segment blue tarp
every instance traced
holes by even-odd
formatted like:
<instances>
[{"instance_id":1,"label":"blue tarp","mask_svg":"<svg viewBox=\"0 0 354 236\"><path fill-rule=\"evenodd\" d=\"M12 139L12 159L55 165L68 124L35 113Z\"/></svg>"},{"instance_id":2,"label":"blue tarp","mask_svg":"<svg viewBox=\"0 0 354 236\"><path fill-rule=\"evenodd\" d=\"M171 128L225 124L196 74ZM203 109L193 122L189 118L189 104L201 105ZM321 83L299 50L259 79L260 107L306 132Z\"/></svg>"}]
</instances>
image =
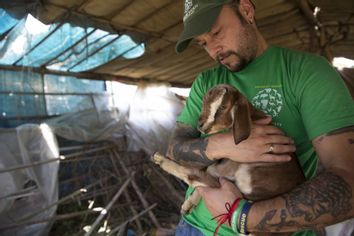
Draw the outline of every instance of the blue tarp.
<instances>
[{"instance_id":1,"label":"blue tarp","mask_svg":"<svg viewBox=\"0 0 354 236\"><path fill-rule=\"evenodd\" d=\"M0 65L35 67L45 67L49 69L74 72L81 72L92 69L120 57L128 59L136 58L144 54L145 48L143 43L136 44L128 35L119 35L103 31L99 29L78 27L67 23L60 22L50 25L43 24L30 15L20 20L14 18L0 8L0 45ZM27 117L55 115L91 108L95 106L91 93L105 94L105 81L98 81L79 79L75 77L34 73L25 69L21 71L0 70L0 127L11 127L21 124L20 120L12 119L18 117ZM103 101L106 95L102 95Z\"/></svg>"},{"instance_id":2,"label":"blue tarp","mask_svg":"<svg viewBox=\"0 0 354 236\"><path fill-rule=\"evenodd\" d=\"M13 26L17 24L18 20L12 17L8 14L7 14L5 10L1 9L0 10L0 35L12 28Z\"/></svg>"},{"instance_id":3,"label":"blue tarp","mask_svg":"<svg viewBox=\"0 0 354 236\"><path fill-rule=\"evenodd\" d=\"M139 44L135 43L128 35L121 35L109 33L98 29L77 27L67 23L58 23L50 25L44 25L30 15L19 21L13 18L0 8L0 33L11 29L7 35L0 43L0 64L20 66L39 67L45 66L50 69L75 72L80 72L89 70L99 66L119 57L130 59L139 57L144 53L145 47L143 43Z\"/></svg>"}]
</instances>

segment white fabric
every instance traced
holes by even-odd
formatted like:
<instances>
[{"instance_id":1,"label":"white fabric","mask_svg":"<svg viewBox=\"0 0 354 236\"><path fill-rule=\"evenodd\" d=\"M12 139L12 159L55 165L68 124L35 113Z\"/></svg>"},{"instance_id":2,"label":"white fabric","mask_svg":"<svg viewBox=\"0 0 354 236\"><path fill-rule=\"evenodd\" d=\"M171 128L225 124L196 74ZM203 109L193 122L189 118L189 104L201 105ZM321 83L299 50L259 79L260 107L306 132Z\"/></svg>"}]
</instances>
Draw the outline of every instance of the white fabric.
<instances>
[{"instance_id":1,"label":"white fabric","mask_svg":"<svg viewBox=\"0 0 354 236\"><path fill-rule=\"evenodd\" d=\"M350 236L354 234L354 218L331 226L326 227L326 235L331 236Z\"/></svg>"},{"instance_id":2,"label":"white fabric","mask_svg":"<svg viewBox=\"0 0 354 236\"><path fill-rule=\"evenodd\" d=\"M184 103L171 92L169 86L164 84L147 85L140 83L133 98L130 102L128 111L122 112L120 107L113 107L107 106L107 102L101 102L97 99L100 97L94 97L95 108L67 114L61 116L47 121L46 123L51 127L54 133L67 139L72 140L86 142L90 141L111 140L118 136L126 135L128 139L128 149L129 151L142 149L149 154L156 152L165 153L176 121L177 116L182 110ZM111 98L106 98L107 101Z\"/></svg>"},{"instance_id":3,"label":"white fabric","mask_svg":"<svg viewBox=\"0 0 354 236\"><path fill-rule=\"evenodd\" d=\"M59 161L55 161L48 164L39 165L24 169L2 173L0 175L0 228L13 224L46 207L58 200L58 182L57 177L59 165ZM30 164L34 162L43 161L58 158L59 154L58 147L54 136L48 126L44 125L25 125L12 129L4 129L0 130L0 148L1 152L0 165L1 170L10 168L16 166ZM43 235L48 235L50 228L50 222L38 224L23 226L0 231L0 235L18 235L22 236ZM51 218L55 213L57 207L53 207L29 219L31 221L43 220ZM12 195L20 193L26 189L30 189L29 195L16 198Z\"/></svg>"}]
</instances>

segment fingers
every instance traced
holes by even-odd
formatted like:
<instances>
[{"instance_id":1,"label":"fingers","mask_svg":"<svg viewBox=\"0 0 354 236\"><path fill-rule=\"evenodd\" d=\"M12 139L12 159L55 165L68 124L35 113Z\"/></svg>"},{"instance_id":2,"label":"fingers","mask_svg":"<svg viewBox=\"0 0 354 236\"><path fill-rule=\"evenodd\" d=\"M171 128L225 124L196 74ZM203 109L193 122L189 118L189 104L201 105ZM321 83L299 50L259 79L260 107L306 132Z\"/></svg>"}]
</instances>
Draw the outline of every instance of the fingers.
<instances>
[{"instance_id":1,"label":"fingers","mask_svg":"<svg viewBox=\"0 0 354 236\"><path fill-rule=\"evenodd\" d=\"M253 133L255 135L264 135L273 134L284 135L283 131L277 127L272 125L253 125L251 134Z\"/></svg>"},{"instance_id":2,"label":"fingers","mask_svg":"<svg viewBox=\"0 0 354 236\"><path fill-rule=\"evenodd\" d=\"M271 116L268 116L264 117L264 118L253 121L254 124L261 125L267 125L271 124L272 118Z\"/></svg>"},{"instance_id":3,"label":"fingers","mask_svg":"<svg viewBox=\"0 0 354 236\"><path fill-rule=\"evenodd\" d=\"M202 197L204 197L207 193L210 188L211 187L201 187L199 186L194 189L199 192Z\"/></svg>"},{"instance_id":4,"label":"fingers","mask_svg":"<svg viewBox=\"0 0 354 236\"><path fill-rule=\"evenodd\" d=\"M233 190L235 187L233 183L226 179L221 177L222 178L219 178L220 185L220 189L222 189ZM203 192L203 194L207 193L207 192L212 190L216 188L209 187L205 187L199 186L195 188L202 194Z\"/></svg>"},{"instance_id":5,"label":"fingers","mask_svg":"<svg viewBox=\"0 0 354 236\"><path fill-rule=\"evenodd\" d=\"M264 153L277 154L282 154L291 153L296 151L296 147L293 145L288 145L278 144L272 143L274 144L269 144L265 145L264 152Z\"/></svg>"},{"instance_id":6,"label":"fingers","mask_svg":"<svg viewBox=\"0 0 354 236\"><path fill-rule=\"evenodd\" d=\"M239 191L233 183L228 180L224 178L219 178L220 186L220 188L202 187L196 187L196 189L200 194L203 197L207 195L218 193L227 192L231 194L239 195L240 194Z\"/></svg>"},{"instance_id":7,"label":"fingers","mask_svg":"<svg viewBox=\"0 0 354 236\"><path fill-rule=\"evenodd\" d=\"M219 181L221 185L222 190L223 189L227 189L231 190L229 189L234 189L235 187L233 183L228 180L224 178L219 178Z\"/></svg>"},{"instance_id":8,"label":"fingers","mask_svg":"<svg viewBox=\"0 0 354 236\"><path fill-rule=\"evenodd\" d=\"M295 147L293 144L294 144L294 142L292 138L286 136L280 135L269 135L264 137L265 140L264 140L266 144L288 144Z\"/></svg>"}]
</instances>

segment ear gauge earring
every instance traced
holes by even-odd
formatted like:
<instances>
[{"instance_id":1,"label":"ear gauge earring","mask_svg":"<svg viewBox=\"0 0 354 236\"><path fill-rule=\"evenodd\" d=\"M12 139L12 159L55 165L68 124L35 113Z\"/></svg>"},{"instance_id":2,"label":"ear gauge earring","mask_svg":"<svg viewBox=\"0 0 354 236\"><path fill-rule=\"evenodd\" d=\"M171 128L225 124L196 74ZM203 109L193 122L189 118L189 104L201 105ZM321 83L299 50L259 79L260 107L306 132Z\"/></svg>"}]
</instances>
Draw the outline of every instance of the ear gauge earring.
<instances>
[{"instance_id":1,"label":"ear gauge earring","mask_svg":"<svg viewBox=\"0 0 354 236\"><path fill-rule=\"evenodd\" d=\"M253 20L251 18L249 21L250 24L253 24ZM247 19L247 12L245 11L244 10L244 14Z\"/></svg>"}]
</instances>

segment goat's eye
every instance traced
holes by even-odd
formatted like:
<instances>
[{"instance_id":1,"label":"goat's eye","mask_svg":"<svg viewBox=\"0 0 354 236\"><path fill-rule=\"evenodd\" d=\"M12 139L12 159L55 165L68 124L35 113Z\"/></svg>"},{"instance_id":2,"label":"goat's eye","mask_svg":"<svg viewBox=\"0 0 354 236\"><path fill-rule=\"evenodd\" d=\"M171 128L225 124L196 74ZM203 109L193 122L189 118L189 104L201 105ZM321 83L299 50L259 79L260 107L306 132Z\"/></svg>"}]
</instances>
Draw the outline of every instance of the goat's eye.
<instances>
[{"instance_id":1,"label":"goat's eye","mask_svg":"<svg viewBox=\"0 0 354 236\"><path fill-rule=\"evenodd\" d=\"M219 108L215 113L214 118L219 117L221 112L221 110Z\"/></svg>"},{"instance_id":2,"label":"goat's eye","mask_svg":"<svg viewBox=\"0 0 354 236\"><path fill-rule=\"evenodd\" d=\"M227 108L225 107L227 106L223 105L221 106L220 106L218 110L225 110Z\"/></svg>"},{"instance_id":3,"label":"goat's eye","mask_svg":"<svg viewBox=\"0 0 354 236\"><path fill-rule=\"evenodd\" d=\"M215 113L215 117L217 117L221 115L223 111L224 112L226 110L226 106L220 106Z\"/></svg>"}]
</instances>

